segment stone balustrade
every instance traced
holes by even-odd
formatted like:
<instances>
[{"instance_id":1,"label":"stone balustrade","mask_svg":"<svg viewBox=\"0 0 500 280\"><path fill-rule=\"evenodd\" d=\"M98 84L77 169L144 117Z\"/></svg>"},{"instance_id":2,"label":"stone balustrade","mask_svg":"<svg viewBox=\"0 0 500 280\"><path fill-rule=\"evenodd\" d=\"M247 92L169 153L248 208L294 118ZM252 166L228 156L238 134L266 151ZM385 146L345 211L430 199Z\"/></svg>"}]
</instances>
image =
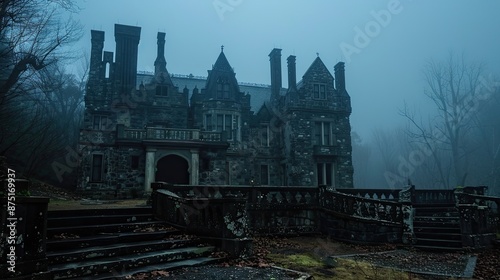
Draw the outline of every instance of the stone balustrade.
<instances>
[{"instance_id":1,"label":"stone balustrade","mask_svg":"<svg viewBox=\"0 0 500 280\"><path fill-rule=\"evenodd\" d=\"M401 190L365 189L330 189L325 186L315 187L300 187L290 186L284 187L256 186L184 186L161 183L152 183L154 195L168 196L167 200L157 200L153 205L158 217L184 228L191 228L191 232L206 235L228 237L239 237L239 235L224 233L231 221L235 224L229 227L242 228L242 219L246 222L245 230L254 235L281 234L326 233L335 238L348 241L363 242L402 242L406 244L412 244L416 241L413 229L414 204L438 204L455 202L462 219L462 235L466 236L463 244L467 247L483 247L491 237L499 218L491 216L491 208L498 208L500 198L484 196L485 190L481 187L469 187L455 190L415 190L414 185Z\"/></svg>"},{"instance_id":2,"label":"stone balustrade","mask_svg":"<svg viewBox=\"0 0 500 280\"><path fill-rule=\"evenodd\" d=\"M117 139L122 140L165 140L188 141L208 141L219 142L226 141L225 133L219 132L214 132L202 131L198 129L190 129L168 128L163 128L149 127L142 129L130 129L126 128L122 125L117 125Z\"/></svg>"}]
</instances>

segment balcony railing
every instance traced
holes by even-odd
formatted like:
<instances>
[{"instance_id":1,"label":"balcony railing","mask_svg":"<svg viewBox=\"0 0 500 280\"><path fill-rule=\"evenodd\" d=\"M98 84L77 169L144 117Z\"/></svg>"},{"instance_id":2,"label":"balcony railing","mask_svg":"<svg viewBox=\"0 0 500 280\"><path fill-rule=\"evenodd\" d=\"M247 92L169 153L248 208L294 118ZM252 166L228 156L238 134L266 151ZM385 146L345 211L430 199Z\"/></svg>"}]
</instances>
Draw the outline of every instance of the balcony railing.
<instances>
[{"instance_id":1,"label":"balcony railing","mask_svg":"<svg viewBox=\"0 0 500 280\"><path fill-rule=\"evenodd\" d=\"M144 129L127 129L119 125L117 128L118 139L133 140L178 140L189 141L193 140L204 141L211 141L216 142L225 141L226 136L219 132L212 132L202 131L198 129L190 129L168 128L158 128L148 127Z\"/></svg>"},{"instance_id":2,"label":"balcony railing","mask_svg":"<svg viewBox=\"0 0 500 280\"><path fill-rule=\"evenodd\" d=\"M313 151L315 156L336 156L339 154L337 146L329 146L319 145L315 145Z\"/></svg>"}]
</instances>

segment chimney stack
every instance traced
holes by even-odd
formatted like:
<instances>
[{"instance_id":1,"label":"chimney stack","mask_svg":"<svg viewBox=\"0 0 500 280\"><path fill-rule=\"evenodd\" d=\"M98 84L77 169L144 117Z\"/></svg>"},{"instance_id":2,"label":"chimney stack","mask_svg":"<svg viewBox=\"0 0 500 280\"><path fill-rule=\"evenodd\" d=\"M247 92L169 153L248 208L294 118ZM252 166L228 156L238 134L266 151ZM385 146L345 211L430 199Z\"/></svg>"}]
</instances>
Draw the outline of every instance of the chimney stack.
<instances>
[{"instance_id":1,"label":"chimney stack","mask_svg":"<svg viewBox=\"0 0 500 280\"><path fill-rule=\"evenodd\" d=\"M269 55L270 59L271 82L271 102L277 102L279 98L282 85L281 62L281 49L275 48L274 48Z\"/></svg>"},{"instance_id":2,"label":"chimney stack","mask_svg":"<svg viewBox=\"0 0 500 280\"><path fill-rule=\"evenodd\" d=\"M154 63L155 69L155 75L161 72L166 72L166 62L164 53L165 47L165 38L166 34L162 32L158 32L157 37L157 57Z\"/></svg>"},{"instance_id":3,"label":"chimney stack","mask_svg":"<svg viewBox=\"0 0 500 280\"><path fill-rule=\"evenodd\" d=\"M292 55L291 55L287 58L288 68L288 91L296 91L296 57Z\"/></svg>"},{"instance_id":4,"label":"chimney stack","mask_svg":"<svg viewBox=\"0 0 500 280\"><path fill-rule=\"evenodd\" d=\"M135 89L136 85L138 50L138 44L139 44L141 28L139 27L115 24L115 39L116 43L115 62L115 80L119 94L126 94L130 93L132 89Z\"/></svg>"},{"instance_id":5,"label":"chimney stack","mask_svg":"<svg viewBox=\"0 0 500 280\"><path fill-rule=\"evenodd\" d=\"M345 81L345 76L344 63L342 62L338 62L334 67L335 82L336 90L340 92L346 92Z\"/></svg>"},{"instance_id":6,"label":"chimney stack","mask_svg":"<svg viewBox=\"0 0 500 280\"><path fill-rule=\"evenodd\" d=\"M91 52L90 65L89 80L93 80L93 79L101 77L102 69L103 50L104 44L104 37L105 35L103 31L91 30Z\"/></svg>"}]
</instances>

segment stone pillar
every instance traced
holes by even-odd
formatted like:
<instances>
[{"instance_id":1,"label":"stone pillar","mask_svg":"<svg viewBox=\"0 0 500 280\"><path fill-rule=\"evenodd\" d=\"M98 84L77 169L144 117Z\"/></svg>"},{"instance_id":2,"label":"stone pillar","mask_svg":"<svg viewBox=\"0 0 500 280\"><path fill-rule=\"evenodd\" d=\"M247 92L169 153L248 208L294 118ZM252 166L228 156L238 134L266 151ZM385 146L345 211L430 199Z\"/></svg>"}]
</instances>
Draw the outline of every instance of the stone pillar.
<instances>
[{"instance_id":1,"label":"stone pillar","mask_svg":"<svg viewBox=\"0 0 500 280\"><path fill-rule=\"evenodd\" d=\"M144 189L147 194L151 193L151 183L155 181L155 172L156 168L155 163L155 157L156 149L151 148L147 148L146 151L145 175L145 184Z\"/></svg>"},{"instance_id":2,"label":"stone pillar","mask_svg":"<svg viewBox=\"0 0 500 280\"><path fill-rule=\"evenodd\" d=\"M198 185L199 175L199 152L200 151L192 149L194 150L191 150L191 156L190 175L190 184L193 185Z\"/></svg>"}]
</instances>

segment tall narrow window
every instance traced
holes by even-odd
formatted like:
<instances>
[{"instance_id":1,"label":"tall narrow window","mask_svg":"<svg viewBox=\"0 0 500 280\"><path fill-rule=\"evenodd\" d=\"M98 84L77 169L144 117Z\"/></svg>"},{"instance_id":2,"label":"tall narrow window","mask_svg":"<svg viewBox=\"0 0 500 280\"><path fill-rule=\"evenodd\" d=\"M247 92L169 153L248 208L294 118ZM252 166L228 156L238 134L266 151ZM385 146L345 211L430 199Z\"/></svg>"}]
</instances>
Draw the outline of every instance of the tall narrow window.
<instances>
[{"instance_id":1,"label":"tall narrow window","mask_svg":"<svg viewBox=\"0 0 500 280\"><path fill-rule=\"evenodd\" d=\"M130 165L132 170L137 170L139 167L139 156L135 155L132 155L130 158Z\"/></svg>"},{"instance_id":2,"label":"tall narrow window","mask_svg":"<svg viewBox=\"0 0 500 280\"><path fill-rule=\"evenodd\" d=\"M269 185L269 166L267 165L261 165L261 170L260 174L261 178L261 185Z\"/></svg>"},{"instance_id":3,"label":"tall narrow window","mask_svg":"<svg viewBox=\"0 0 500 280\"><path fill-rule=\"evenodd\" d=\"M317 181L319 185L324 185L331 186L335 187L335 168L334 163L318 163L317 166Z\"/></svg>"},{"instance_id":4,"label":"tall narrow window","mask_svg":"<svg viewBox=\"0 0 500 280\"><path fill-rule=\"evenodd\" d=\"M330 123L328 122L323 122L323 141L322 145L329 145L331 144L330 140L331 138L330 136L331 132L330 127Z\"/></svg>"},{"instance_id":5,"label":"tall narrow window","mask_svg":"<svg viewBox=\"0 0 500 280\"><path fill-rule=\"evenodd\" d=\"M313 96L315 99L319 99L319 84L314 84L313 87Z\"/></svg>"},{"instance_id":6,"label":"tall narrow window","mask_svg":"<svg viewBox=\"0 0 500 280\"><path fill-rule=\"evenodd\" d=\"M222 99L223 97L223 85L221 81L217 81L217 85L216 98L218 99Z\"/></svg>"},{"instance_id":7,"label":"tall narrow window","mask_svg":"<svg viewBox=\"0 0 500 280\"><path fill-rule=\"evenodd\" d=\"M98 154L94 154L92 157L92 161L91 180L94 182L98 182L102 181L102 175L103 159L103 155Z\"/></svg>"},{"instance_id":8,"label":"tall narrow window","mask_svg":"<svg viewBox=\"0 0 500 280\"><path fill-rule=\"evenodd\" d=\"M322 99L326 99L326 89L325 85L319 85L319 98Z\"/></svg>"},{"instance_id":9,"label":"tall narrow window","mask_svg":"<svg viewBox=\"0 0 500 280\"><path fill-rule=\"evenodd\" d=\"M212 120L212 116L211 114L207 114L206 116L205 114L205 129L208 131L212 131L213 129Z\"/></svg>"},{"instance_id":10,"label":"tall narrow window","mask_svg":"<svg viewBox=\"0 0 500 280\"><path fill-rule=\"evenodd\" d=\"M260 138L261 146L264 147L268 147L269 145L269 125L265 124L262 124L260 128Z\"/></svg>"},{"instance_id":11,"label":"tall narrow window","mask_svg":"<svg viewBox=\"0 0 500 280\"><path fill-rule=\"evenodd\" d=\"M230 84L226 83L224 84L223 85L223 98L225 99L229 99L229 85Z\"/></svg>"},{"instance_id":12,"label":"tall narrow window","mask_svg":"<svg viewBox=\"0 0 500 280\"><path fill-rule=\"evenodd\" d=\"M104 130L105 128L106 120L106 116L98 115L94 115L93 118L93 125L92 125L94 130Z\"/></svg>"},{"instance_id":13,"label":"tall narrow window","mask_svg":"<svg viewBox=\"0 0 500 280\"><path fill-rule=\"evenodd\" d=\"M282 184L283 186L287 186L288 185L288 181L287 168L286 164L282 164L281 168L282 174Z\"/></svg>"},{"instance_id":14,"label":"tall narrow window","mask_svg":"<svg viewBox=\"0 0 500 280\"><path fill-rule=\"evenodd\" d=\"M216 131L218 132L222 132L223 130L224 115L220 114L217 114L217 122L216 126L217 124Z\"/></svg>"},{"instance_id":15,"label":"tall narrow window","mask_svg":"<svg viewBox=\"0 0 500 280\"><path fill-rule=\"evenodd\" d=\"M232 115L227 114L226 116L225 114L225 119L224 128L225 126L224 130L226 131L227 139L232 139Z\"/></svg>"},{"instance_id":16,"label":"tall narrow window","mask_svg":"<svg viewBox=\"0 0 500 280\"><path fill-rule=\"evenodd\" d=\"M330 122L315 122L314 131L314 133L316 145L332 145L332 132L331 130L332 126Z\"/></svg>"},{"instance_id":17,"label":"tall narrow window","mask_svg":"<svg viewBox=\"0 0 500 280\"><path fill-rule=\"evenodd\" d=\"M235 115L237 116L234 116L233 122L233 126L235 133L234 137L237 141L239 138L240 133L239 120L239 116Z\"/></svg>"}]
</instances>

